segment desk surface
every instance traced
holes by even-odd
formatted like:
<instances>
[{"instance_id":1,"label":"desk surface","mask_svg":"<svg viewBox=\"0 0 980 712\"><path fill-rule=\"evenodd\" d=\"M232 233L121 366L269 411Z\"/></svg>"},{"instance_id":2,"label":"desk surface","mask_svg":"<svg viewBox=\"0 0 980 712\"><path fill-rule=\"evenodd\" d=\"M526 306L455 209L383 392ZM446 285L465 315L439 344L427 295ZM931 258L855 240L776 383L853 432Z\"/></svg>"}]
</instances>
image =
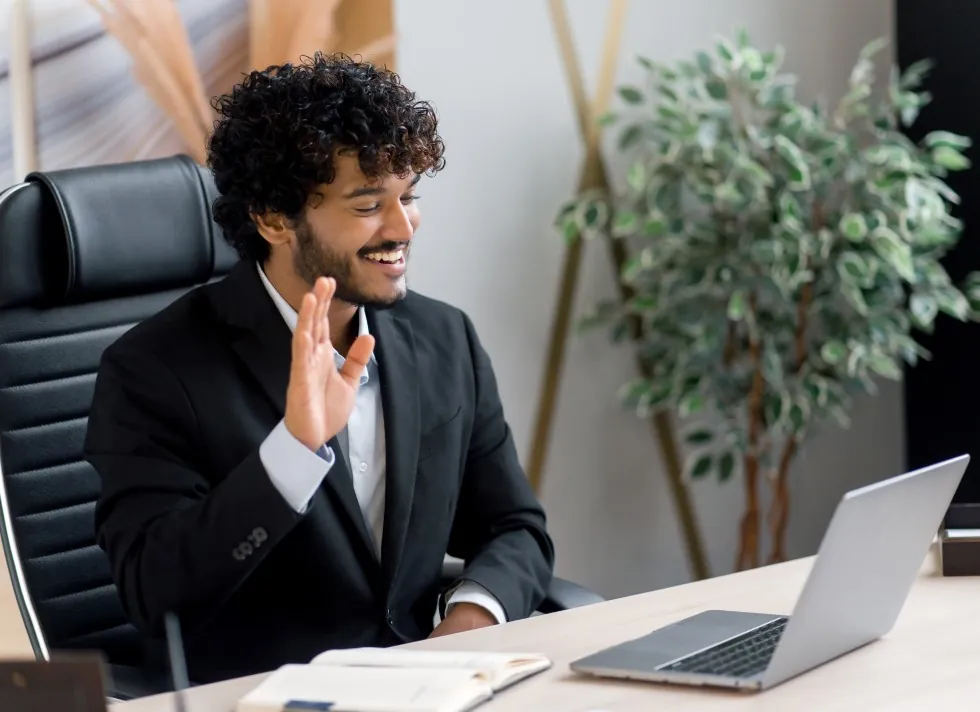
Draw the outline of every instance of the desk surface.
<instances>
[{"instance_id":1,"label":"desk surface","mask_svg":"<svg viewBox=\"0 0 980 712\"><path fill-rule=\"evenodd\" d=\"M936 574L934 557L930 555L893 631L883 639L762 693L720 692L639 683L586 680L569 673L569 661L711 607L789 614L812 561L806 559L621 599L593 606L410 645L414 648L531 651L548 653L556 663L552 670L509 689L479 710L544 710L562 712L709 710L763 710L778 712L789 710L919 712L924 709L965 709L980 700L980 615L980 578L942 578ZM233 712L237 700L262 679L258 676L196 688L187 692L188 712ZM176 709L167 695L112 706L113 712L172 712Z\"/></svg>"}]
</instances>

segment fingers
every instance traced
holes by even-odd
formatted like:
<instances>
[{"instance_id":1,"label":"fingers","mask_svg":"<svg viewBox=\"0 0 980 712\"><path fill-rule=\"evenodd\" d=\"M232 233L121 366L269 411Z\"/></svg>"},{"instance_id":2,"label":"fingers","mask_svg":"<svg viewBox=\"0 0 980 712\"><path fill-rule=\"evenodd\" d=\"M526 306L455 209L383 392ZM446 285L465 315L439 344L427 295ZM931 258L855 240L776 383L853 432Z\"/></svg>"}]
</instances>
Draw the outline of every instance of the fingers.
<instances>
[{"instance_id":1,"label":"fingers","mask_svg":"<svg viewBox=\"0 0 980 712\"><path fill-rule=\"evenodd\" d=\"M318 279L314 284L312 292L316 301L316 305L311 324L311 334L314 345L320 344L324 337L323 323L324 309L324 298L325 285L323 279Z\"/></svg>"},{"instance_id":2,"label":"fingers","mask_svg":"<svg viewBox=\"0 0 980 712\"><path fill-rule=\"evenodd\" d=\"M293 364L297 364L300 359L308 357L309 349L313 342L312 338L312 328L314 317L318 304L316 297L313 293L307 293L302 300L292 344L293 352Z\"/></svg>"},{"instance_id":3,"label":"fingers","mask_svg":"<svg viewBox=\"0 0 980 712\"><path fill-rule=\"evenodd\" d=\"M348 352L347 357L340 372L341 377L353 388L357 388L361 376L373 352L375 342L373 336L364 334L357 337Z\"/></svg>"},{"instance_id":4,"label":"fingers","mask_svg":"<svg viewBox=\"0 0 980 712\"><path fill-rule=\"evenodd\" d=\"M329 342L329 327L328 312L335 289L335 281L331 278L320 278L314 283L314 287L304 298L303 305L306 306L307 299L312 299L312 309L308 319L303 319L304 314L301 310L296 329L297 332L304 331L309 333L313 345Z\"/></svg>"}]
</instances>

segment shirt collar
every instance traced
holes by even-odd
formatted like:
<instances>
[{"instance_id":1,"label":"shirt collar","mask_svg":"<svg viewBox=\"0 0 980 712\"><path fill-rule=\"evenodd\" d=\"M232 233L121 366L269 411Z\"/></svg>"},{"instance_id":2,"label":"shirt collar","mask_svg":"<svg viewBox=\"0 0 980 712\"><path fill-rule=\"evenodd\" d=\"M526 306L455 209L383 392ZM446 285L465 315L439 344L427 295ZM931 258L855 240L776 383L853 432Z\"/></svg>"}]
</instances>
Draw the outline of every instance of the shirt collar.
<instances>
[{"instance_id":1,"label":"shirt collar","mask_svg":"<svg viewBox=\"0 0 980 712\"><path fill-rule=\"evenodd\" d=\"M298 314L286 301L267 278L260 264L256 262L256 267L263 285L292 333L295 329L298 321ZM361 305L358 309L358 335L365 335L369 334L368 322L365 308ZM339 369L342 365L345 359L334 349L335 360ZM368 369L365 369L361 377L361 386L368 382ZM369 364L376 363L373 351Z\"/></svg>"}]
</instances>

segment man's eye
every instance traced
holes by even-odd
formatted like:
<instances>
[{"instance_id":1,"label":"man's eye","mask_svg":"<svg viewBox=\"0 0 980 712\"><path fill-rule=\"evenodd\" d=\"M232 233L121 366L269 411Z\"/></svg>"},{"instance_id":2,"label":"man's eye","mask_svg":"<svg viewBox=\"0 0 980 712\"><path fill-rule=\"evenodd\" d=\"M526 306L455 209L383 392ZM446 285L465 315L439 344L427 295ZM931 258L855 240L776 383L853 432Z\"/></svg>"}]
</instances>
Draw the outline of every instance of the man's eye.
<instances>
[{"instance_id":1,"label":"man's eye","mask_svg":"<svg viewBox=\"0 0 980 712\"><path fill-rule=\"evenodd\" d=\"M404 196L401 201L405 204L408 204L417 200L421 197L413 194L413 195Z\"/></svg>"},{"instance_id":2,"label":"man's eye","mask_svg":"<svg viewBox=\"0 0 980 712\"><path fill-rule=\"evenodd\" d=\"M355 208L356 212L366 214L371 213L377 210L380 205L376 204L369 207L361 207Z\"/></svg>"}]
</instances>

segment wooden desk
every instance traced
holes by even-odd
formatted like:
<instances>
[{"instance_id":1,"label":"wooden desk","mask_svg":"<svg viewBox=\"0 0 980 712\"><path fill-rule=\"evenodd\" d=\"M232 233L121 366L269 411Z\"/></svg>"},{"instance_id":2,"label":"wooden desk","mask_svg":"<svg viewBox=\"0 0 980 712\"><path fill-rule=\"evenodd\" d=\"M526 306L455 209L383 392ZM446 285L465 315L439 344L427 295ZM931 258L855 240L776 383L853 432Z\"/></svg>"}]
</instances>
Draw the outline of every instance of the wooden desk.
<instances>
[{"instance_id":1,"label":"wooden desk","mask_svg":"<svg viewBox=\"0 0 980 712\"><path fill-rule=\"evenodd\" d=\"M0 556L0 658L28 658L33 657L33 652L15 599L12 585L2 556Z\"/></svg>"},{"instance_id":2,"label":"wooden desk","mask_svg":"<svg viewBox=\"0 0 980 712\"><path fill-rule=\"evenodd\" d=\"M612 601L591 607L528 619L497 627L414 644L408 647L434 649L473 649L545 652L556 662L552 670L502 693L498 698L479 709L483 712L510 710L538 710L547 712L712 710L785 712L789 710L920 712L926 709L964 709L975 706L980 694L980 578L940 578L931 554L893 631L883 639L762 693L721 692L629 682L596 681L571 675L567 663L577 658L711 607L789 614L811 564L811 558ZM232 712L238 699L262 679L256 676L188 690L188 712ZM173 712L175 708L167 695L114 705L113 712Z\"/></svg>"}]
</instances>

